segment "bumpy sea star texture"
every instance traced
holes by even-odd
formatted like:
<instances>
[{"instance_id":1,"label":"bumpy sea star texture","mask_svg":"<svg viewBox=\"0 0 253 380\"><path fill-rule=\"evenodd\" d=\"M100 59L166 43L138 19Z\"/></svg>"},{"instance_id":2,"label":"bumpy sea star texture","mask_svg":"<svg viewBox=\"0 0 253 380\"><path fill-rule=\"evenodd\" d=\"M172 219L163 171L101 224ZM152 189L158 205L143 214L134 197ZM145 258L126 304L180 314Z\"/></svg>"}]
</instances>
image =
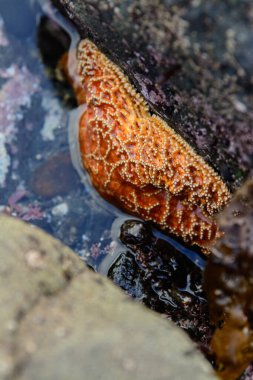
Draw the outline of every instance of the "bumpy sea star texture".
<instances>
[{"instance_id":1,"label":"bumpy sea star texture","mask_svg":"<svg viewBox=\"0 0 253 380\"><path fill-rule=\"evenodd\" d=\"M160 116L203 157L208 164L214 168L233 192L250 171L253 175L253 114L252 110L253 94L252 88L253 78L252 51L253 32L252 25L253 3L247 0L243 1L211 2L201 1L121 0L100 1L66 0L53 0L76 27L81 37L90 39L115 63L124 70L128 77L148 103L152 111Z\"/></svg>"},{"instance_id":2,"label":"bumpy sea star texture","mask_svg":"<svg viewBox=\"0 0 253 380\"><path fill-rule=\"evenodd\" d=\"M150 220L166 232L172 233L182 238L189 243L201 246L209 246L219 235L216 222L210 217L227 203L229 196L229 191L220 178L189 145L166 124L162 119L155 115L151 115L143 98L138 94L120 69L115 65L103 54L97 48L90 40L86 39L79 44L77 56L79 78L81 82L77 96L80 104L85 99L87 107L80 119L79 138L82 161L90 176L93 184L102 196L118 205L125 210L146 220Z\"/></svg>"}]
</instances>

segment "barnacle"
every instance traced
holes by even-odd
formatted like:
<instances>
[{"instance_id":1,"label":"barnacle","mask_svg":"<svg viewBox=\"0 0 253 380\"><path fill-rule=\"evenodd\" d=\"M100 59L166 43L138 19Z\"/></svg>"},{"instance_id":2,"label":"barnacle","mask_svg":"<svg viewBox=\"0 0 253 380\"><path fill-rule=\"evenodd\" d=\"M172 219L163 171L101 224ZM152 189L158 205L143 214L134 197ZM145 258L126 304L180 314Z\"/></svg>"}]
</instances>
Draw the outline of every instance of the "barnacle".
<instances>
[{"instance_id":1,"label":"barnacle","mask_svg":"<svg viewBox=\"0 0 253 380\"><path fill-rule=\"evenodd\" d=\"M80 118L79 127L79 140L82 163L88 172L94 186L103 197L130 213L152 222L166 232L175 234L191 244L196 244L202 247L209 246L221 235L212 216L226 204L230 196L229 191L220 177L199 155L194 152L193 148L164 121L158 116L151 114L145 101L142 97L134 88L119 67L112 63L90 40L86 39L80 42L77 52L77 60L78 80L74 85L79 103L85 102L87 107Z\"/></svg>"}]
</instances>

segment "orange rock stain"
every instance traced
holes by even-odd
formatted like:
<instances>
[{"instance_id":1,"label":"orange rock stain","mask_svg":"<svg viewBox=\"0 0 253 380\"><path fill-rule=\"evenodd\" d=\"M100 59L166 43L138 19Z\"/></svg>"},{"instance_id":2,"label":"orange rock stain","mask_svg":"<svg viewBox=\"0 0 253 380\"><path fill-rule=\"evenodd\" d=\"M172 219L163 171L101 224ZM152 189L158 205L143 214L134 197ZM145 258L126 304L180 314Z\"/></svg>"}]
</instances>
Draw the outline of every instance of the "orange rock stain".
<instances>
[{"instance_id":1,"label":"orange rock stain","mask_svg":"<svg viewBox=\"0 0 253 380\"><path fill-rule=\"evenodd\" d=\"M103 197L126 211L147 221L151 221L167 233L171 233L181 238L186 242L204 247L211 246L220 235L213 215L221 209L227 202L230 196L228 189L219 176L170 126L159 117L150 113L146 103L140 94L136 91L122 71L114 64L89 40L85 39L80 42L77 53L78 84L74 84L79 104L85 102L87 107L80 119L79 130L79 140L82 163L88 172L94 186Z\"/></svg>"}]
</instances>

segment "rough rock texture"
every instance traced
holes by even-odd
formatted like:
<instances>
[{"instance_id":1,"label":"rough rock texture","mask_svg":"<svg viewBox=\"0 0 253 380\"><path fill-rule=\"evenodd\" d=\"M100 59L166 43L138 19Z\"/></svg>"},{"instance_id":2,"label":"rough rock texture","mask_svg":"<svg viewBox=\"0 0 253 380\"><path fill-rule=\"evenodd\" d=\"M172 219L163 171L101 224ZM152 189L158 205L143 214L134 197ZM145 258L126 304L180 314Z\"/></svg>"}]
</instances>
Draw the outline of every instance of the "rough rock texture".
<instances>
[{"instance_id":1,"label":"rough rock texture","mask_svg":"<svg viewBox=\"0 0 253 380\"><path fill-rule=\"evenodd\" d=\"M122 252L118 258L108 270L108 277L130 295L140 301L151 309L157 311L165 317L171 320L178 326L184 329L188 334L198 345L198 346L211 362L213 357L210 354L210 340L213 332L213 328L210 323L206 296L203 290L203 271L205 263L205 258L198 255L191 251L185 252L183 246L181 252L172 245L173 240L169 238L166 242L162 237L160 232L154 229L152 231L150 225L139 220L126 220L121 226L120 230L121 252ZM105 268L107 258L101 263L100 270Z\"/></svg>"},{"instance_id":2,"label":"rough rock texture","mask_svg":"<svg viewBox=\"0 0 253 380\"><path fill-rule=\"evenodd\" d=\"M5 216L0 216L0 379L53 380L62 379L125 379L180 379L193 378L201 380L214 379L209 365L196 350L186 336L172 324L130 300L108 280L100 277L87 269L76 255L57 241L35 228Z\"/></svg>"},{"instance_id":3,"label":"rough rock texture","mask_svg":"<svg viewBox=\"0 0 253 380\"><path fill-rule=\"evenodd\" d=\"M229 206L219 217L219 222L225 233L224 237L219 241L213 251L206 268L205 277L206 289L209 302L212 320L217 327L212 338L211 346L217 358L217 367L223 380L235 380L242 372L253 360L253 321L252 317L253 307L253 192L253 180L251 179L245 183L243 187L236 193ZM245 375L245 379L252 379L253 373L252 368L248 369L249 375Z\"/></svg>"},{"instance_id":4,"label":"rough rock texture","mask_svg":"<svg viewBox=\"0 0 253 380\"><path fill-rule=\"evenodd\" d=\"M252 109L253 71L252 66L253 53L251 48L253 37L252 23L253 19L253 4L249 1L207 2L203 0L186 2L150 0L133 1L65 0L54 0L55 4L72 20L83 38L88 36L117 64L121 67L149 103L150 108L159 114L197 150L221 175L233 189L252 167L252 158L253 116Z\"/></svg>"}]
</instances>

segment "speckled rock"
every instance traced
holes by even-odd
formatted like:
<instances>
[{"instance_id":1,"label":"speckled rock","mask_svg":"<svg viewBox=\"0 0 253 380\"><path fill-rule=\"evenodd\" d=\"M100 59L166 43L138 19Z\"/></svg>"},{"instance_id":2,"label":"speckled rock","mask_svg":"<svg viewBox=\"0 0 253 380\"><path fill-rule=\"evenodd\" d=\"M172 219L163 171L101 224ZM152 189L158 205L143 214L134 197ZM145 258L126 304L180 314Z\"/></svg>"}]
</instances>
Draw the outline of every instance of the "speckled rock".
<instances>
[{"instance_id":1,"label":"speckled rock","mask_svg":"<svg viewBox=\"0 0 253 380\"><path fill-rule=\"evenodd\" d=\"M53 380L62 379L109 379L163 379L184 380L190 378L202 380L214 379L210 366L195 348L186 335L171 323L132 301L108 280L97 275L86 268L77 256L57 241L36 228L5 216L0 216L0 379Z\"/></svg>"},{"instance_id":2,"label":"speckled rock","mask_svg":"<svg viewBox=\"0 0 253 380\"><path fill-rule=\"evenodd\" d=\"M216 329L212 338L211 344L211 348L215 354L220 377L225 380L229 379L231 380L238 379L239 376L253 360L253 351L252 347L253 339L253 323L252 319L253 301L253 179L249 179L235 195L228 206L219 217L219 222L225 233L222 239L216 244L208 261L205 273L205 289L207 293L212 320L216 325ZM251 365L240 380L248 380L253 378L253 370Z\"/></svg>"},{"instance_id":3,"label":"speckled rock","mask_svg":"<svg viewBox=\"0 0 253 380\"><path fill-rule=\"evenodd\" d=\"M54 0L55 3L75 25L82 38L89 37L116 63L120 66L147 101L151 109L161 116L203 156L207 162L215 168L233 190L247 173L252 170L253 112L252 114L253 80L252 63L253 55L251 47L253 38L252 25L253 4L249 1L206 2L205 0L182 2L172 0L162 1L144 0L138 1L122 0L114 0L106 2L97 0L90 1L76 0Z\"/></svg>"}]
</instances>

